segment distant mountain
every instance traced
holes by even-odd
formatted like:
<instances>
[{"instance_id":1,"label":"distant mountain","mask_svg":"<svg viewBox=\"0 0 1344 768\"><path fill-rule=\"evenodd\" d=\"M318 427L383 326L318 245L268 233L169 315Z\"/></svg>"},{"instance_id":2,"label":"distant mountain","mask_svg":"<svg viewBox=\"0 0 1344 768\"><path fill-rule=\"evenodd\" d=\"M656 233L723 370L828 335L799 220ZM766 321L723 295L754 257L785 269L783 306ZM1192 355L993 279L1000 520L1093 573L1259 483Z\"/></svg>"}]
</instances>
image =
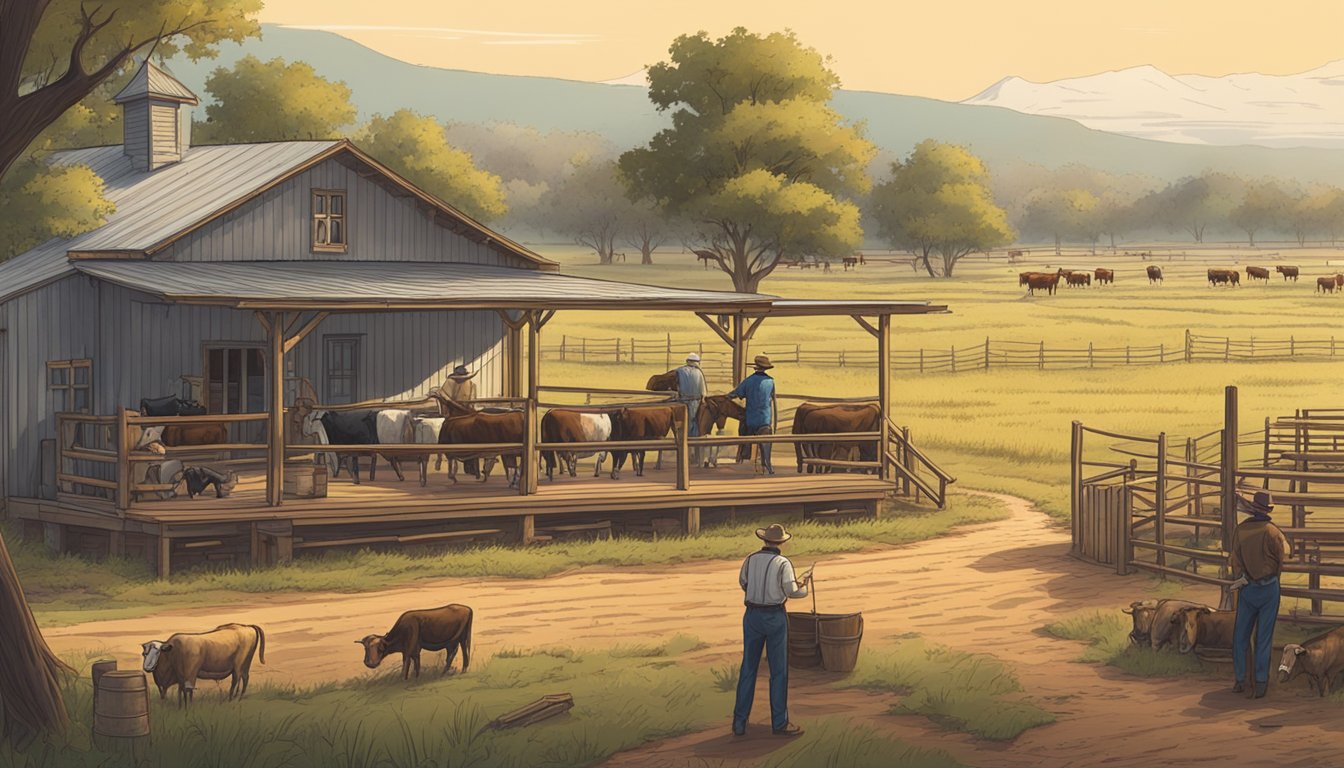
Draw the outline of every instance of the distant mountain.
<instances>
[{"instance_id":1,"label":"distant mountain","mask_svg":"<svg viewBox=\"0 0 1344 768\"><path fill-rule=\"evenodd\" d=\"M962 103L1004 107L1028 114L1068 118L1095 129L1142 138L1193 144L1344 148L1344 59L1298 75L1276 76L1252 73L1213 77L1197 75L1169 75L1150 65L1046 83L1035 83L1016 77L1008 77Z\"/></svg>"},{"instance_id":2,"label":"distant mountain","mask_svg":"<svg viewBox=\"0 0 1344 768\"><path fill-rule=\"evenodd\" d=\"M181 57L169 63L175 75L205 99L204 82L215 67L230 66L244 55L306 61L325 77L346 82L363 118L408 107L449 122L511 122L546 130L598 132L622 149L642 144L669 122L667 116L657 112L641 87L490 74L416 66L376 52L334 33L265 25L262 36L240 45L223 44L218 59L193 62ZM1070 119L1030 115L1002 107L952 103L919 97L839 90L832 103L848 119L865 122L867 135L892 158L906 154L919 141L930 138L967 145L993 166L1024 162L1054 167L1076 162L1111 172L1147 174L1159 179L1171 179L1213 168L1246 175L1272 175L1344 184L1344 150L1201 146L1153 141L1092 130Z\"/></svg>"}]
</instances>

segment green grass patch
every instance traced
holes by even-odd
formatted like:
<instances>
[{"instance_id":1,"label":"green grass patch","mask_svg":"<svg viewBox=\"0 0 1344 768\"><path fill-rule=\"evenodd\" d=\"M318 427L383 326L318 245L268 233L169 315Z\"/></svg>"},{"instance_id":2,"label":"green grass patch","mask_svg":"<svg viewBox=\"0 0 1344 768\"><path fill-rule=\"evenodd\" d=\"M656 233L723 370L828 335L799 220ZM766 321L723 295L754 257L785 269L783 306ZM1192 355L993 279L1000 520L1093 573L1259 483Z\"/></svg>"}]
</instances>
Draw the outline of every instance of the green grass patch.
<instances>
[{"instance_id":1,"label":"green grass patch","mask_svg":"<svg viewBox=\"0 0 1344 768\"><path fill-rule=\"evenodd\" d=\"M963 764L944 751L913 747L899 740L883 736L871 728L855 725L841 718L830 718L809 726L804 736L795 740L785 748L775 752L763 763L762 768L962 768Z\"/></svg>"},{"instance_id":2,"label":"green grass patch","mask_svg":"<svg viewBox=\"0 0 1344 768\"><path fill-rule=\"evenodd\" d=\"M732 695L716 689L707 670L679 665L676 657L699 643L690 638L676 638L642 656L556 649L498 655L466 675L445 678L429 674L417 682L403 683L398 672L345 683L306 688L260 686L241 702L225 702L212 685L203 686L190 710L152 698L153 737L143 765L149 768L419 768L577 766L596 765L616 752L651 741L702 729L728 716ZM75 661L81 674L65 683L65 697L74 724L60 740L32 745L24 754L0 746L0 765L22 768L81 768L129 766L129 760L97 750L89 739L92 708L87 659ZM570 692L576 707L568 714L532 726L500 731L482 730L493 718L550 693Z\"/></svg>"},{"instance_id":3,"label":"green grass patch","mask_svg":"<svg viewBox=\"0 0 1344 768\"><path fill-rule=\"evenodd\" d=\"M141 567L124 562L95 563L72 556L50 557L38 545L20 544L18 536L6 536L34 612L45 626L123 617L165 610L177 604L205 605L239 601L239 593L322 592L353 593L398 586L429 578L508 578L537 579L581 567L668 564L740 557L744 549L758 543L753 533L761 521L740 518L735 523L705 527L699 534L647 540L632 538L553 544L542 547L499 546L431 552L374 552L368 550L297 559L289 565L260 569L201 570L184 572L166 581L156 581ZM840 524L803 522L799 516L775 516L794 533L790 555L808 558L913 542L938 536L956 525L1000 520L1007 514L1000 500L963 494L953 496L944 511L892 502L881 519L867 519Z\"/></svg>"},{"instance_id":4,"label":"green grass patch","mask_svg":"<svg viewBox=\"0 0 1344 768\"><path fill-rule=\"evenodd\" d=\"M853 673L837 685L841 687L900 694L901 700L891 708L893 713L924 716L948 729L961 731L992 740L1011 740L1030 728L1054 722L1054 716L1021 695L1023 688L1007 665L989 655L971 654L926 644L913 638L887 649L865 651Z\"/></svg>"}]
</instances>

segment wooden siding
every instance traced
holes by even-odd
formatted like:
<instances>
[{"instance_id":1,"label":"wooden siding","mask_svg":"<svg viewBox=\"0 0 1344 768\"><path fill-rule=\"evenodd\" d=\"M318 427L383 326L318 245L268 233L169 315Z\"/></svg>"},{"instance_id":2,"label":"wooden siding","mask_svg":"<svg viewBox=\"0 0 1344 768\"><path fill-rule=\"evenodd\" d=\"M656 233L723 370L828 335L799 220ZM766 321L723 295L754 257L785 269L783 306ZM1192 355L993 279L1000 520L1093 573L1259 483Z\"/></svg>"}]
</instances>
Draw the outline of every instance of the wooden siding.
<instances>
[{"instance_id":1,"label":"wooden siding","mask_svg":"<svg viewBox=\"0 0 1344 768\"><path fill-rule=\"evenodd\" d=\"M504 255L458 235L435 223L413 197L397 197L335 158L322 163L267 192L170 246L156 257L161 260L188 261L268 261L287 260L420 261L464 263L529 268L537 266L520 258ZM311 191L315 189L345 189L349 248L344 254L311 251Z\"/></svg>"},{"instance_id":2,"label":"wooden siding","mask_svg":"<svg viewBox=\"0 0 1344 768\"><path fill-rule=\"evenodd\" d=\"M148 168L149 141L149 112L144 108L144 102L138 102L133 104L127 104L123 111L124 133L124 140L123 144L126 154L130 156L135 167L139 170L144 170Z\"/></svg>"},{"instance_id":3,"label":"wooden siding","mask_svg":"<svg viewBox=\"0 0 1344 768\"><path fill-rule=\"evenodd\" d=\"M153 168L181 160L178 131L178 110L176 104L150 103L150 137Z\"/></svg>"},{"instance_id":4,"label":"wooden siding","mask_svg":"<svg viewBox=\"0 0 1344 768\"><path fill-rule=\"evenodd\" d=\"M88 310L97 306L98 292L87 277L73 276L55 282L6 303L0 312L5 330L4 397L0 402L0 414L5 434L0 447L6 447L8 496L38 496L40 482L40 440L55 438L55 425L47 383L46 361L79 358L95 358L94 377L95 390L103 372L96 361L99 336L102 331L97 322L97 312ZM105 406L95 392L93 406L96 410Z\"/></svg>"}]
</instances>

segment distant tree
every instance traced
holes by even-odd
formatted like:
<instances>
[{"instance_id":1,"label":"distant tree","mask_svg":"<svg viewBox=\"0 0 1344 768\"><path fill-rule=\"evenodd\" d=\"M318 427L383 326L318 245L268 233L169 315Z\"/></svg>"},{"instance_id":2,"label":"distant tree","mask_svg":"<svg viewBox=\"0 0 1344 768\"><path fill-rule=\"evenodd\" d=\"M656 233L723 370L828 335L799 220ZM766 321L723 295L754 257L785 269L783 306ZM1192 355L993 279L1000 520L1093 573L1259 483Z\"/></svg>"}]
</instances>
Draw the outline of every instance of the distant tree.
<instances>
[{"instance_id":1,"label":"distant tree","mask_svg":"<svg viewBox=\"0 0 1344 768\"><path fill-rule=\"evenodd\" d=\"M665 212L689 222L688 243L731 277L735 291L754 292L786 255L838 256L852 251L861 241L858 207L846 197L867 193L870 183L865 170L876 149L827 105L839 81L818 52L803 46L792 32L757 35L740 28L714 41L705 33L680 36L670 45L670 59L649 69L649 97L661 112L671 112L671 127L659 132L647 145L624 153L619 164L634 196L654 199Z\"/></svg>"},{"instance_id":2,"label":"distant tree","mask_svg":"<svg viewBox=\"0 0 1344 768\"><path fill-rule=\"evenodd\" d=\"M653 264L652 252L674 237L674 225L668 221L665 215L650 201L629 202L622 228L623 232L622 239L625 244L640 251L641 255L641 264Z\"/></svg>"},{"instance_id":3,"label":"distant tree","mask_svg":"<svg viewBox=\"0 0 1344 768\"><path fill-rule=\"evenodd\" d=\"M1247 186L1242 201L1228 213L1229 221L1246 233L1250 247L1255 247L1255 236L1257 232L1277 227L1283 224L1293 206L1293 198L1275 182L1270 180L1264 180Z\"/></svg>"},{"instance_id":4,"label":"distant tree","mask_svg":"<svg viewBox=\"0 0 1344 768\"><path fill-rule=\"evenodd\" d=\"M1005 212L994 201L988 187L989 176L982 162L964 147L927 140L918 144L906 160L892 164L891 179L874 188L870 203L870 212L884 237L896 248L913 250L930 276L951 276L957 262L969 253L981 251L1011 242L1014 236ZM936 253L942 258L936 269L930 258Z\"/></svg>"},{"instance_id":5,"label":"distant tree","mask_svg":"<svg viewBox=\"0 0 1344 768\"><path fill-rule=\"evenodd\" d=\"M1082 240L1095 244L1100 236L1103 226L1098 215L1099 199L1089 191L1077 189L1040 191L1031 198L1026 207L1022 226L1025 231L1054 238L1056 256L1060 255L1062 240Z\"/></svg>"},{"instance_id":6,"label":"distant tree","mask_svg":"<svg viewBox=\"0 0 1344 768\"><path fill-rule=\"evenodd\" d=\"M550 223L557 231L573 238L576 244L592 249L602 264L612 264L616 240L622 234L623 220L632 206L614 163L608 161L591 163L576 170L561 187L549 194L546 203L550 211Z\"/></svg>"},{"instance_id":7,"label":"distant tree","mask_svg":"<svg viewBox=\"0 0 1344 768\"><path fill-rule=\"evenodd\" d=\"M204 84L216 103L206 106L206 121L196 123L192 139L199 144L219 144L340 138L357 118L357 110L351 100L351 92L344 82L332 82L320 76L309 64L302 62L287 63L279 57L264 62L250 54L237 61L231 69L216 68Z\"/></svg>"},{"instance_id":8,"label":"distant tree","mask_svg":"<svg viewBox=\"0 0 1344 768\"><path fill-rule=\"evenodd\" d=\"M1141 210L1151 213L1159 224L1171 231L1183 230L1189 234L1196 243L1203 243L1207 228L1211 225L1218 226L1227 221L1231 209L1236 206L1241 194L1241 183L1233 177L1219 173L1206 173L1200 176L1184 178L1146 196L1140 202Z\"/></svg>"},{"instance_id":9,"label":"distant tree","mask_svg":"<svg viewBox=\"0 0 1344 768\"><path fill-rule=\"evenodd\" d=\"M0 3L0 84L0 151L0 178L7 174L39 135L109 78L126 68L134 54L151 50L163 57L182 51L194 59L214 54L216 43L225 40L239 42L260 32L255 16L262 6L260 0L111 0L105 3L86 3L79 0L26 0Z\"/></svg>"},{"instance_id":10,"label":"distant tree","mask_svg":"<svg viewBox=\"0 0 1344 768\"><path fill-rule=\"evenodd\" d=\"M1102 195L1099 201L1097 216L1097 228L1100 234L1108 236L1111 250L1116 251L1116 237L1124 235L1140 227L1139 210L1136 205L1136 199L1122 192L1114 191Z\"/></svg>"},{"instance_id":11,"label":"distant tree","mask_svg":"<svg viewBox=\"0 0 1344 768\"><path fill-rule=\"evenodd\" d=\"M54 237L71 237L101 226L115 207L103 197L104 181L86 166L49 166L44 159L29 159L17 163L0 182L0 260L10 258Z\"/></svg>"},{"instance_id":12,"label":"distant tree","mask_svg":"<svg viewBox=\"0 0 1344 768\"><path fill-rule=\"evenodd\" d=\"M476 167L472 156L449 145L444 127L434 119L403 109L388 117L376 116L357 134L356 141L359 146L418 186L479 220L486 221L500 217L507 212L502 182L499 177Z\"/></svg>"},{"instance_id":13,"label":"distant tree","mask_svg":"<svg viewBox=\"0 0 1344 768\"><path fill-rule=\"evenodd\" d=\"M1300 246L1304 246L1312 234L1324 234L1334 245L1344 229L1344 190L1333 187L1319 187L1296 197L1286 215L1286 220Z\"/></svg>"}]
</instances>

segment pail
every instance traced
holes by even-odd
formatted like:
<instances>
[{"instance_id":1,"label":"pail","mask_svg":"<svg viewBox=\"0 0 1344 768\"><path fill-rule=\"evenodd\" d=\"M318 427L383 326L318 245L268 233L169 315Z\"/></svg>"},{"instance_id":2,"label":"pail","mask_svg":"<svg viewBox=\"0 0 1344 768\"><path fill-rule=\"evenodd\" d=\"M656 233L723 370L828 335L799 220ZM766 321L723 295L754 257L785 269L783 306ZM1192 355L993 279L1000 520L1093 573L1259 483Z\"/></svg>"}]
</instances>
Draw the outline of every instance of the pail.
<instances>
[{"instance_id":1,"label":"pail","mask_svg":"<svg viewBox=\"0 0 1344 768\"><path fill-rule=\"evenodd\" d=\"M111 670L101 675L95 697L94 716L94 733L103 736L122 738L131 738L148 736L150 732L149 711L149 694L145 673L141 671L121 671Z\"/></svg>"},{"instance_id":2,"label":"pail","mask_svg":"<svg viewBox=\"0 0 1344 768\"><path fill-rule=\"evenodd\" d=\"M824 669L829 672L851 672L856 664L863 632L863 621L861 613L845 614L819 615L817 632L821 659Z\"/></svg>"},{"instance_id":3,"label":"pail","mask_svg":"<svg viewBox=\"0 0 1344 768\"><path fill-rule=\"evenodd\" d=\"M788 665L793 668L806 669L815 668L821 665L818 637L818 613L790 612L788 616Z\"/></svg>"}]
</instances>

